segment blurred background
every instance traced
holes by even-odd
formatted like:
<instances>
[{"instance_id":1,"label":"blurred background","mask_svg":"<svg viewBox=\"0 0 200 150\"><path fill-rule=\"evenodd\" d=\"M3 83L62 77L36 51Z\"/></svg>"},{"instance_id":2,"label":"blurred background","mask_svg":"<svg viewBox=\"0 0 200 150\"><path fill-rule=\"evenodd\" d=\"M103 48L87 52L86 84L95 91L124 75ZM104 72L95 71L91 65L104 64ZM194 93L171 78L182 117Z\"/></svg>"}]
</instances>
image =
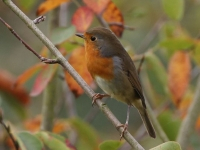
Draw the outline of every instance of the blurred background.
<instances>
[{"instance_id":1,"label":"blurred background","mask_svg":"<svg viewBox=\"0 0 200 150\"><path fill-rule=\"evenodd\" d=\"M200 21L200 0L187 0L173 3L178 7L173 8L164 0L156 0L152 1L144 0L112 0L120 13L118 17L124 19L120 22L124 27L117 26L114 30L121 33L120 40L125 48L135 61L136 66L138 69L141 58L145 55L144 61L140 69L140 77L147 100L150 104L164 131L170 140L176 140L177 135L183 118L187 114L187 110L195 94L197 79L199 73L200 55L200 45L198 40ZM97 134L99 143L106 140L119 140L119 134L101 111L98 111L97 106L91 107L91 100L72 80L69 76L60 66L50 67L42 64L38 58L25 48L15 36L0 22L0 107L3 112L4 120L12 126L14 131L20 132L25 130L34 132L40 129L41 116L44 105L43 100L47 97L49 83L54 90L51 96L53 100L55 113L55 118L54 122L67 119L71 117L78 116L81 120L90 124ZM35 19L39 15L45 15L47 19L37 25L44 34L53 41L62 53L75 67L79 71L81 75L96 92L103 93L94 83L86 70L84 56L83 40L79 39L73 35L77 32L82 32L96 26L102 26L96 16L99 12L94 12L93 16L88 11L88 16L92 16L92 19L85 16L85 22L81 22L83 17L79 13L76 17L77 10L82 6L86 6L90 7L86 0L70 1L56 7L48 8L47 4L40 0L15 0L14 2L31 20ZM0 4L0 17L4 19L19 35L24 41L38 53L49 58L53 57L44 46L42 43L22 21L1 1ZM130 115L129 131L144 148L149 149L164 142L159 138L155 140L150 138L146 133L139 115L136 109L132 107ZM120 122L124 123L126 118L127 105L112 99L107 99L105 102ZM189 139L190 143L189 149L200 149L199 134L200 124L197 120L195 131ZM71 134L67 135L77 149L94 149L89 146L84 148L83 143L75 144L79 140ZM8 145L5 139L4 129L0 127L1 133L0 144L3 149ZM71 128L64 124L61 128L57 124L56 133L64 132L68 133ZM107 14L103 13L104 19L109 23L106 19ZM134 31L125 27L126 26L133 27ZM103 12L109 8L104 7ZM117 18L116 20L110 22L119 22ZM12 149L10 145L6 149ZM12 87L17 85L17 89Z\"/></svg>"}]
</instances>

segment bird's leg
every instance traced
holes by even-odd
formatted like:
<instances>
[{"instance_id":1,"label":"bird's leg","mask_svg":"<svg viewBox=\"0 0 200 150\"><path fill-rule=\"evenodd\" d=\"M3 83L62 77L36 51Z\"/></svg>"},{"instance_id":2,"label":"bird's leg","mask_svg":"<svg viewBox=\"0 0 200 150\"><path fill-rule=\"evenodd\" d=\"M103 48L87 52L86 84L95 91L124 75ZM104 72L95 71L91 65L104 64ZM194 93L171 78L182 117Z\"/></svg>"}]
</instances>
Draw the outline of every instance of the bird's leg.
<instances>
[{"instance_id":1,"label":"bird's leg","mask_svg":"<svg viewBox=\"0 0 200 150\"><path fill-rule=\"evenodd\" d=\"M120 136L120 141L124 135L124 134L128 127L129 117L130 111L130 107L132 106L128 105L127 114L127 116L125 124L123 124L116 127L118 128L123 127L123 130Z\"/></svg>"},{"instance_id":2,"label":"bird's leg","mask_svg":"<svg viewBox=\"0 0 200 150\"><path fill-rule=\"evenodd\" d=\"M95 104L97 99L101 99L100 100L105 97L109 97L111 96L107 94L103 94L97 93L92 97L92 106Z\"/></svg>"}]
</instances>

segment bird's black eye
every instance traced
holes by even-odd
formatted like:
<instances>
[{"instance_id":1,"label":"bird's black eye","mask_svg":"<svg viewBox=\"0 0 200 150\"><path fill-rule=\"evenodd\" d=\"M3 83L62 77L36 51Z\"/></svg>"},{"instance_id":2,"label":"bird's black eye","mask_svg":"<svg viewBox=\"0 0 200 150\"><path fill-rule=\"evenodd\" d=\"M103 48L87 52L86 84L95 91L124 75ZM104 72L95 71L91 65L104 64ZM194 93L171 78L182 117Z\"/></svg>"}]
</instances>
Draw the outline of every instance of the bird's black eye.
<instances>
[{"instance_id":1,"label":"bird's black eye","mask_svg":"<svg viewBox=\"0 0 200 150\"><path fill-rule=\"evenodd\" d=\"M91 37L91 41L95 41L96 39L96 37L92 36Z\"/></svg>"}]
</instances>

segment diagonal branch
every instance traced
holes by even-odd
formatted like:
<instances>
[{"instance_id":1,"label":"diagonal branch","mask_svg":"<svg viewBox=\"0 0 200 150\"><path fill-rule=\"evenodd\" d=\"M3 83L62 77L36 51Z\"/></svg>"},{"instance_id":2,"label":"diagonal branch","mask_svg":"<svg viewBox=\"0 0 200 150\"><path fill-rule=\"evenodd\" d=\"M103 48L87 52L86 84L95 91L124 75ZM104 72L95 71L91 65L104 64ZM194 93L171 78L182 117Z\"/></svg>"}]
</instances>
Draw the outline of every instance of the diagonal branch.
<instances>
[{"instance_id":1,"label":"diagonal branch","mask_svg":"<svg viewBox=\"0 0 200 150\"><path fill-rule=\"evenodd\" d=\"M37 27L33 22L33 21L28 18L11 0L3 0L3 1L15 14L19 16L19 17L33 32L47 47L52 53L55 56L58 63L62 65L70 74L84 90L86 93L90 98L94 96L95 94L94 92L81 77L67 61L58 50L52 43ZM96 103L97 105L103 112L110 121L117 129L121 134L123 130L122 126L121 128L118 128L116 127L122 124L119 121L113 114L105 104L104 104L99 100L97 100ZM131 134L127 131L124 135L125 140L134 148L132 149L140 150L144 150L144 148L133 138Z\"/></svg>"},{"instance_id":2,"label":"diagonal branch","mask_svg":"<svg viewBox=\"0 0 200 150\"><path fill-rule=\"evenodd\" d=\"M108 25L111 26L117 26L122 27L128 30L132 30L131 31L135 30L135 28L127 25L122 24L124 23L118 22L108 22Z\"/></svg>"},{"instance_id":3,"label":"diagonal branch","mask_svg":"<svg viewBox=\"0 0 200 150\"><path fill-rule=\"evenodd\" d=\"M10 31L23 45L37 57L43 62L45 63L52 64L59 63L58 60L54 59L51 59L45 58L40 55L27 44L14 30L9 24L7 24L0 16L0 20Z\"/></svg>"}]
</instances>

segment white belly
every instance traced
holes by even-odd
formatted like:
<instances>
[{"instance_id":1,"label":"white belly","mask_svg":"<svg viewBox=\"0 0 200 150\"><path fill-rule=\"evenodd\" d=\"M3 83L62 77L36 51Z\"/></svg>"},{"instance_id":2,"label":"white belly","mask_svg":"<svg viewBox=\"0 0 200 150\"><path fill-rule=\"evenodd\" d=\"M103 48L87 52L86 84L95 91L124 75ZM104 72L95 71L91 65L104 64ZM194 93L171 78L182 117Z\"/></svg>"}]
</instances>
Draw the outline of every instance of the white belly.
<instances>
[{"instance_id":1,"label":"white belly","mask_svg":"<svg viewBox=\"0 0 200 150\"><path fill-rule=\"evenodd\" d=\"M107 94L111 96L112 99L114 95L112 86L114 85L110 82L98 76L95 76L95 79L99 87Z\"/></svg>"},{"instance_id":2,"label":"white belly","mask_svg":"<svg viewBox=\"0 0 200 150\"><path fill-rule=\"evenodd\" d=\"M134 96L134 93L130 83L129 82L128 80L127 83L124 79L123 81L125 82L120 81L122 79L117 78L116 80L116 78L110 81L104 79L98 76L95 76L95 79L98 85L106 94L110 95L110 97L115 99L119 101L125 102L130 104L130 101L132 101L132 97Z\"/></svg>"}]
</instances>

